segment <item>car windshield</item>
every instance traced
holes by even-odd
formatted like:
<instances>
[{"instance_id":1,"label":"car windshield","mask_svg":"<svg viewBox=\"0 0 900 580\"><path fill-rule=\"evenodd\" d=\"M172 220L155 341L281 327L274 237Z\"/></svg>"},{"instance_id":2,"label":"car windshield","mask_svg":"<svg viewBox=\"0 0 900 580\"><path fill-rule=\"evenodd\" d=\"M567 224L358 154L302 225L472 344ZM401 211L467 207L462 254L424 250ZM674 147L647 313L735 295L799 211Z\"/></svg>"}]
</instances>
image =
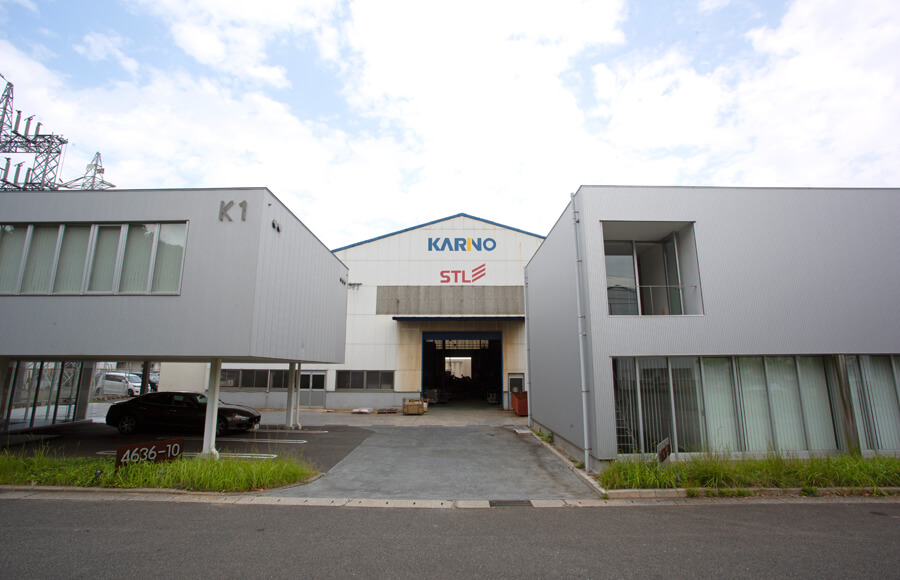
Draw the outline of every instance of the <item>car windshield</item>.
<instances>
[{"instance_id":1,"label":"car windshield","mask_svg":"<svg viewBox=\"0 0 900 580\"><path fill-rule=\"evenodd\" d=\"M197 394L196 397L197 403L205 405L207 402L207 398L206 396L202 394Z\"/></svg>"},{"instance_id":2,"label":"car windshield","mask_svg":"<svg viewBox=\"0 0 900 580\"><path fill-rule=\"evenodd\" d=\"M133 374L130 374L126 375L128 381L132 383L141 383L142 379L141 376Z\"/></svg>"}]
</instances>

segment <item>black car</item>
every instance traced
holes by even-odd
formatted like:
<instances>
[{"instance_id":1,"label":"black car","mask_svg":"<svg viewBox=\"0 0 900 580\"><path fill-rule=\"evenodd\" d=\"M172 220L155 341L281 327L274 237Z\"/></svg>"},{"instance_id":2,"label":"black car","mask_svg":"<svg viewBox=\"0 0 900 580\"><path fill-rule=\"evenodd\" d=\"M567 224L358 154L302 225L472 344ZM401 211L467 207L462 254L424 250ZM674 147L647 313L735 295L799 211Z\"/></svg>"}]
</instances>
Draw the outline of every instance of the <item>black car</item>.
<instances>
[{"instance_id":1,"label":"black car","mask_svg":"<svg viewBox=\"0 0 900 580\"><path fill-rule=\"evenodd\" d=\"M193 392L154 392L114 404L109 409L106 416L106 424L115 427L123 434L130 434L139 429L154 430L203 430L205 423L207 398L204 394ZM223 435L232 430L249 430L258 428L261 417L259 412L249 407L227 404L219 402L216 435Z\"/></svg>"}]
</instances>

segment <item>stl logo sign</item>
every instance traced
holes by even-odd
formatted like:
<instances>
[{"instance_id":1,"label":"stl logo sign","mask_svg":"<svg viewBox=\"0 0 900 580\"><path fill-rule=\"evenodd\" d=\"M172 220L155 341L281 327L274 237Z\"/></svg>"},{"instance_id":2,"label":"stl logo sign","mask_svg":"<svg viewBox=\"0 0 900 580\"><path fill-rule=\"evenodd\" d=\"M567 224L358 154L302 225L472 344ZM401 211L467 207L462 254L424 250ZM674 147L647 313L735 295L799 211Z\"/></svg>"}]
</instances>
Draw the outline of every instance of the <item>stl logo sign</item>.
<instances>
[{"instance_id":1,"label":"stl logo sign","mask_svg":"<svg viewBox=\"0 0 900 580\"><path fill-rule=\"evenodd\" d=\"M445 270L440 272L440 283L444 284L451 283L465 283L463 284L473 283L485 276L486 272L486 264L483 264L472 269L471 273L471 277L467 277L468 272L465 270Z\"/></svg>"}]
</instances>

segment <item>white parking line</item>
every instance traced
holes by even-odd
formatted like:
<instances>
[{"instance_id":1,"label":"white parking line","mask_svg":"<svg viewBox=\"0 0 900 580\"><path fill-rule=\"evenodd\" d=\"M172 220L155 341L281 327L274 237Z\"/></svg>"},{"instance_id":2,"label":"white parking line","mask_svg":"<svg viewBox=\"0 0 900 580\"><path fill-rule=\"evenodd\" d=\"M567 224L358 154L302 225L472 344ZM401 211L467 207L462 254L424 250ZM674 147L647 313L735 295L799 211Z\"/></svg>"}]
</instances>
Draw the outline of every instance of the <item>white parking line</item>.
<instances>
[{"instance_id":1,"label":"white parking line","mask_svg":"<svg viewBox=\"0 0 900 580\"><path fill-rule=\"evenodd\" d=\"M270 459L278 457L274 454L242 453L219 452L219 458L235 458L258 459ZM116 455L116 450L104 450L96 452L97 455ZM194 452L183 452L180 456L189 457L196 457L201 454Z\"/></svg>"},{"instance_id":2,"label":"white parking line","mask_svg":"<svg viewBox=\"0 0 900 580\"><path fill-rule=\"evenodd\" d=\"M307 440L293 439L242 439L232 438L217 438L217 442L240 442L255 443L262 442L292 444L306 444ZM183 437L184 440L202 441L203 437Z\"/></svg>"}]
</instances>

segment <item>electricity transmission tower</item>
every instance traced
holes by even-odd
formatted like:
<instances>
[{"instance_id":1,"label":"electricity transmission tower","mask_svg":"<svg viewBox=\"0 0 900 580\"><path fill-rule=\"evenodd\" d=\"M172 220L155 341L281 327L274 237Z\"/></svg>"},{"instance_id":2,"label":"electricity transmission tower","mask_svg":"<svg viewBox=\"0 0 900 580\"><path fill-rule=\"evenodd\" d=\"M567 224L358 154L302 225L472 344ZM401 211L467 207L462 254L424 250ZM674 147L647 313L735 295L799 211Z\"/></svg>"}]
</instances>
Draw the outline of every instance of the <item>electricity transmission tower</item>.
<instances>
[{"instance_id":1,"label":"electricity transmission tower","mask_svg":"<svg viewBox=\"0 0 900 580\"><path fill-rule=\"evenodd\" d=\"M101 190L115 188L115 185L105 180L104 175L105 171L102 165L101 153L97 152L90 163L87 165L85 174L81 177L71 180L60 185L60 187L68 189Z\"/></svg>"},{"instance_id":2,"label":"electricity transmission tower","mask_svg":"<svg viewBox=\"0 0 900 580\"><path fill-rule=\"evenodd\" d=\"M13 85L8 79L0 101L0 153L25 153L34 154L34 165L25 169L24 176L20 174L25 161L16 164L14 174L10 176L11 158L7 157L5 165L0 171L0 190L54 190L58 188L57 175L64 146L68 141L61 136L41 133L41 122L37 123L32 134L31 129L34 115L26 118L24 129L21 128L21 111L17 111L13 122Z\"/></svg>"}]
</instances>

